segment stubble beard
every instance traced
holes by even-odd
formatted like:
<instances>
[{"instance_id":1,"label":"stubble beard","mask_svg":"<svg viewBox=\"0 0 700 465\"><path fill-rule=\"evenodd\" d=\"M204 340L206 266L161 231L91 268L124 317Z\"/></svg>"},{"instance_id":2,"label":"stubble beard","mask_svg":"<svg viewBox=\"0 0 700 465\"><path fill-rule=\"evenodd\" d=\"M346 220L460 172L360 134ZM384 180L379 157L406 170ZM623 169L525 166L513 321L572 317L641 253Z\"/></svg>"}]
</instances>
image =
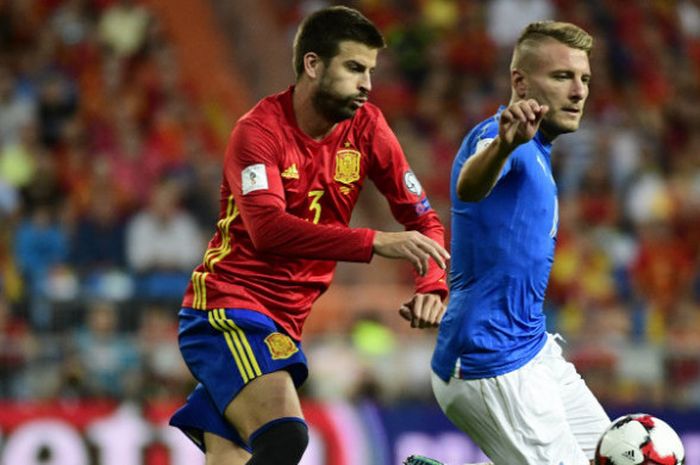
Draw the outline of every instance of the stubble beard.
<instances>
[{"instance_id":1,"label":"stubble beard","mask_svg":"<svg viewBox=\"0 0 700 465\"><path fill-rule=\"evenodd\" d=\"M576 126L571 125L561 124L552 119L545 117L542 121L540 127L543 133L546 135L552 140L560 135L570 133L577 131L580 124L580 120L574 125Z\"/></svg>"},{"instance_id":2,"label":"stubble beard","mask_svg":"<svg viewBox=\"0 0 700 465\"><path fill-rule=\"evenodd\" d=\"M314 106L319 113L330 122L334 124L350 118L354 115L357 109L352 107L352 101L357 97L356 95L344 97L332 91L329 81L324 75L321 80L318 88L313 95L312 100Z\"/></svg>"}]
</instances>

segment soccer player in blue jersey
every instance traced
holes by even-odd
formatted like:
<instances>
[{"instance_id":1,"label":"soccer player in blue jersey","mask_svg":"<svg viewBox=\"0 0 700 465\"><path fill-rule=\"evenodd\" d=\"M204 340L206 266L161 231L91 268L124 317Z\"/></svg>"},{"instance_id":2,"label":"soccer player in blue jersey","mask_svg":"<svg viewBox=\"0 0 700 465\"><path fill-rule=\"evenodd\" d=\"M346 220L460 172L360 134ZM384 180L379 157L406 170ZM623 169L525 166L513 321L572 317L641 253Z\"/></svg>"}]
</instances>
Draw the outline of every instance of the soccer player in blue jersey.
<instances>
[{"instance_id":1,"label":"soccer player in blue jersey","mask_svg":"<svg viewBox=\"0 0 700 465\"><path fill-rule=\"evenodd\" d=\"M610 420L573 365L563 358L558 336L547 333L542 308L554 253L558 221L557 188L551 170L550 155L553 141L561 134L577 131L589 91L591 36L576 25L545 20L527 25L514 48L510 71L512 94L510 104L469 131L456 157L451 176L452 228L450 285L451 297L440 330L432 362L434 395L443 411L455 425L468 434L495 465L587 465L593 458L597 441ZM440 462L414 455L406 460L406 465L434 465Z\"/></svg>"}]
</instances>

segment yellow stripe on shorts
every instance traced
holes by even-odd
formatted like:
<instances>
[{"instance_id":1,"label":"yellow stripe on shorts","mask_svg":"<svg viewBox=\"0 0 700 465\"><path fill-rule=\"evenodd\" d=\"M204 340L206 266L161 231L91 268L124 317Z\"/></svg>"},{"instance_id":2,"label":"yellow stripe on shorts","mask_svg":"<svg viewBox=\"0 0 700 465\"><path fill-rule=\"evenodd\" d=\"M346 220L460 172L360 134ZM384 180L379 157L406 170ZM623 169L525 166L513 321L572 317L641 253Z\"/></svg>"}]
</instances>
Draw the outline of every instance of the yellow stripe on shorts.
<instances>
[{"instance_id":1,"label":"yellow stripe on shorts","mask_svg":"<svg viewBox=\"0 0 700 465\"><path fill-rule=\"evenodd\" d=\"M215 312L218 310L210 310L208 316L210 324L216 329L222 332L231 352L240 373L243 379L244 383L248 383L250 379L247 374L244 368L237 350L234 345L233 341L230 334L222 327L220 325L215 316Z\"/></svg>"},{"instance_id":2,"label":"yellow stripe on shorts","mask_svg":"<svg viewBox=\"0 0 700 465\"><path fill-rule=\"evenodd\" d=\"M231 320L226 317L224 309L216 309L211 311L210 319L214 321L213 325L218 329L223 332L225 336L230 349L234 355L240 372L243 378L246 383L262 374L251 347L243 331Z\"/></svg>"},{"instance_id":3,"label":"yellow stripe on shorts","mask_svg":"<svg viewBox=\"0 0 700 465\"><path fill-rule=\"evenodd\" d=\"M240 338L240 342L249 361L255 377L263 375L251 347L243 330L237 326L233 320L227 318L223 309L221 309L221 322L235 334L237 338Z\"/></svg>"}]
</instances>

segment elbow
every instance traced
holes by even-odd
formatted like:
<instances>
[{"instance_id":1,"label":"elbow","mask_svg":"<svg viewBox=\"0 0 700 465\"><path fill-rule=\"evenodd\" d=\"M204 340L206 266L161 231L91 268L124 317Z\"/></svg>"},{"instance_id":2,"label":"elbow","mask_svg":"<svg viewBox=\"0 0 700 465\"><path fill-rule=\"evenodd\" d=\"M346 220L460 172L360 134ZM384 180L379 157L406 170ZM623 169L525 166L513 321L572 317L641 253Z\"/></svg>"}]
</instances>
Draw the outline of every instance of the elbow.
<instances>
[{"instance_id":1,"label":"elbow","mask_svg":"<svg viewBox=\"0 0 700 465\"><path fill-rule=\"evenodd\" d=\"M269 252L275 248L275 244L270 240L269 235L263 231L257 230L254 232L250 232L249 236L254 247L256 251L261 252Z\"/></svg>"},{"instance_id":2,"label":"elbow","mask_svg":"<svg viewBox=\"0 0 700 465\"><path fill-rule=\"evenodd\" d=\"M485 186L481 183L475 181L475 176L469 176L463 168L456 185L456 193L459 200L463 202L477 202L484 198L488 194L488 190L485 190Z\"/></svg>"},{"instance_id":3,"label":"elbow","mask_svg":"<svg viewBox=\"0 0 700 465\"><path fill-rule=\"evenodd\" d=\"M481 200L481 198L472 194L473 193L459 193L458 195L458 199L463 202L476 202L480 200Z\"/></svg>"},{"instance_id":4,"label":"elbow","mask_svg":"<svg viewBox=\"0 0 700 465\"><path fill-rule=\"evenodd\" d=\"M257 252L266 253L277 252L284 243L285 239L285 228L280 228L279 225L281 223L271 217L269 221L260 222L251 227L248 228L248 233L253 246Z\"/></svg>"},{"instance_id":5,"label":"elbow","mask_svg":"<svg viewBox=\"0 0 700 465\"><path fill-rule=\"evenodd\" d=\"M483 199L489 192L483 192L474 188L468 186L460 185L457 191L457 197L460 201L465 202L477 202Z\"/></svg>"},{"instance_id":6,"label":"elbow","mask_svg":"<svg viewBox=\"0 0 700 465\"><path fill-rule=\"evenodd\" d=\"M254 249L259 252L271 252L278 246L280 233L284 228L279 226L284 223L283 218L283 214L274 208L258 208L254 213L244 217L244 225Z\"/></svg>"}]
</instances>

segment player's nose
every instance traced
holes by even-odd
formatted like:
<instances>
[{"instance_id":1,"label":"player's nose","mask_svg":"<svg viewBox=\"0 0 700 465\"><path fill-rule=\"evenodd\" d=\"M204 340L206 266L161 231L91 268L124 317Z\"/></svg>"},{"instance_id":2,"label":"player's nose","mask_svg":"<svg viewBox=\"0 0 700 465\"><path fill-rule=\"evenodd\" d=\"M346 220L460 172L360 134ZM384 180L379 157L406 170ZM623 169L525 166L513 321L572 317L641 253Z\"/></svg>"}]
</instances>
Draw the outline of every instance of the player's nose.
<instances>
[{"instance_id":1,"label":"player's nose","mask_svg":"<svg viewBox=\"0 0 700 465\"><path fill-rule=\"evenodd\" d=\"M570 91L570 98L574 101L578 102L586 97L588 92L588 87L586 83L581 79L572 79L572 85Z\"/></svg>"},{"instance_id":2,"label":"player's nose","mask_svg":"<svg viewBox=\"0 0 700 465\"><path fill-rule=\"evenodd\" d=\"M367 94L371 91L372 87L371 76L368 72L362 74L362 76L358 85L359 90L366 94Z\"/></svg>"}]
</instances>

